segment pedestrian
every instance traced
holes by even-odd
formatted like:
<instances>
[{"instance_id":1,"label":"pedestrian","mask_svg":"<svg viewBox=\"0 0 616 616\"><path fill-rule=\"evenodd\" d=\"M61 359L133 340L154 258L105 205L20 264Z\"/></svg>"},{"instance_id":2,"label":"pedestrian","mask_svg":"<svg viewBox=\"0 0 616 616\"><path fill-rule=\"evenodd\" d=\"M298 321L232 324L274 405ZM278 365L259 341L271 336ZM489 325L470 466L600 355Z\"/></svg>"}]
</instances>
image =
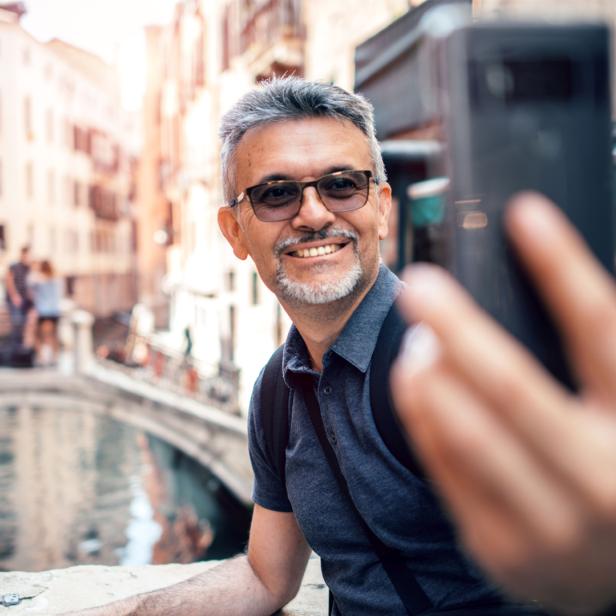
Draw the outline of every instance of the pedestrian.
<instances>
[{"instance_id":1,"label":"pedestrian","mask_svg":"<svg viewBox=\"0 0 616 616\"><path fill-rule=\"evenodd\" d=\"M62 281L55 273L54 268L50 260L42 260L38 269L28 282L37 317L36 332L36 347L38 364L43 366L52 365L57 361L59 347L58 332L58 322L60 317L62 289Z\"/></svg>"},{"instance_id":2,"label":"pedestrian","mask_svg":"<svg viewBox=\"0 0 616 616\"><path fill-rule=\"evenodd\" d=\"M255 477L253 494L254 506L248 552L186 582L87 612L91 614L188 614L261 615L275 613L297 593L311 549L320 555L324 579L332 594L331 614L358 616L401 616L423 612L489 616L542 613L538 607L509 603L460 548L455 532L427 480L399 462L375 425L375 418L385 403L386 393L373 403L372 373L380 368L375 358L389 342L381 335L402 285L380 260L380 242L387 234L392 197L373 125L372 107L365 99L332 85L285 78L274 80L247 94L226 113L221 126L224 191L227 205L219 210L219 226L239 260L252 259L264 283L276 296L293 323L282 351L277 352L255 383L249 414L249 449ZM281 438L270 439L280 425L287 426ZM271 394L272 378L283 399Z\"/></svg>"},{"instance_id":3,"label":"pedestrian","mask_svg":"<svg viewBox=\"0 0 616 616\"><path fill-rule=\"evenodd\" d=\"M10 346L15 351L31 348L33 340L24 340L24 333L28 316L33 307L33 303L29 291L27 281L31 267L30 260L30 247L26 245L21 248L19 260L11 264L7 272L5 282L7 307L8 307L11 326L10 339Z\"/></svg>"}]
</instances>

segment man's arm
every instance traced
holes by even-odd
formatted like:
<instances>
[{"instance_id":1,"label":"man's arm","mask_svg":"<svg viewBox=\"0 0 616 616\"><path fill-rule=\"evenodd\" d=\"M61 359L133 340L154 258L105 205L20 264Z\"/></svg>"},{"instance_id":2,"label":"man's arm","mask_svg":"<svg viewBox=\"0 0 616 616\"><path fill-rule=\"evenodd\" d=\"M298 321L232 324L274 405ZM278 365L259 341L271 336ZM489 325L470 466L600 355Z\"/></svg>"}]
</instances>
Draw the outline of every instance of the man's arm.
<instances>
[{"instance_id":1,"label":"man's arm","mask_svg":"<svg viewBox=\"0 0 616 616\"><path fill-rule=\"evenodd\" d=\"M5 281L7 293L10 298L13 305L19 307L22 302L22 297L18 292L15 285L12 270L9 268L7 272Z\"/></svg>"},{"instance_id":2,"label":"man's arm","mask_svg":"<svg viewBox=\"0 0 616 616\"><path fill-rule=\"evenodd\" d=\"M69 616L181 616L269 616L290 601L298 592L310 552L293 514L271 511L255 505L251 527L248 554L228 560L213 569L166 588L121 600L107 605L82 612L72 612Z\"/></svg>"},{"instance_id":3,"label":"man's arm","mask_svg":"<svg viewBox=\"0 0 616 616\"><path fill-rule=\"evenodd\" d=\"M564 390L535 359L486 315L450 277L436 267L424 266L409 269L406 279L409 285L401 307L410 318L423 324L394 367L392 386L400 416L459 528L461 538L480 564L513 596L539 600L560 614L594 615L616 601L616 290L612 278L601 269L563 215L543 198L528 195L519 199L508 212L508 227L515 246L557 322L581 387L578 397Z\"/></svg>"}]
</instances>

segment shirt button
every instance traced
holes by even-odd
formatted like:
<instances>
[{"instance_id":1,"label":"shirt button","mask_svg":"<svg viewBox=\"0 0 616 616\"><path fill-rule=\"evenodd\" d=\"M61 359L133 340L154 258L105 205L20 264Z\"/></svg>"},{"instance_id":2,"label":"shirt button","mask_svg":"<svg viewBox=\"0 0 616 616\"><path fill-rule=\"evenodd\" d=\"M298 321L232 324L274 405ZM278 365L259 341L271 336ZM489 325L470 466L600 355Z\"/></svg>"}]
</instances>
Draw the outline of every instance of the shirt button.
<instances>
[{"instance_id":1,"label":"shirt button","mask_svg":"<svg viewBox=\"0 0 616 616\"><path fill-rule=\"evenodd\" d=\"M332 388L330 385L326 385L323 389L323 393L326 395L328 395L332 393Z\"/></svg>"},{"instance_id":2,"label":"shirt button","mask_svg":"<svg viewBox=\"0 0 616 616\"><path fill-rule=\"evenodd\" d=\"M332 432L329 433L330 438L330 442L334 445L336 445L337 444L337 440L336 435Z\"/></svg>"}]
</instances>

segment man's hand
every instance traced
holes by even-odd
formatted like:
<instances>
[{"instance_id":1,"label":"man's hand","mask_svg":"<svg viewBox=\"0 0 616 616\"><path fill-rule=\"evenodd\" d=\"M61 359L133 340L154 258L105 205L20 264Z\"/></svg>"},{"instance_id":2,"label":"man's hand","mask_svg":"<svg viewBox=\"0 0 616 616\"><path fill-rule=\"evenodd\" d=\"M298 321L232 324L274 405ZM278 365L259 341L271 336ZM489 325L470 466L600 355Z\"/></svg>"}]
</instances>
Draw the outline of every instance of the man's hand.
<instances>
[{"instance_id":1,"label":"man's hand","mask_svg":"<svg viewBox=\"0 0 616 616\"><path fill-rule=\"evenodd\" d=\"M433 266L411 266L405 277L408 287L401 300L401 309L410 319L422 322L394 367L391 381L399 414L458 527L464 544L491 576L514 596L537 600L564 614L594 614L616 602L616 290L610 275L601 269L559 210L538 195L523 195L516 199L507 212L507 226L515 246L557 322L582 391L575 398L553 380L539 363L485 314L447 274Z\"/></svg>"}]
</instances>

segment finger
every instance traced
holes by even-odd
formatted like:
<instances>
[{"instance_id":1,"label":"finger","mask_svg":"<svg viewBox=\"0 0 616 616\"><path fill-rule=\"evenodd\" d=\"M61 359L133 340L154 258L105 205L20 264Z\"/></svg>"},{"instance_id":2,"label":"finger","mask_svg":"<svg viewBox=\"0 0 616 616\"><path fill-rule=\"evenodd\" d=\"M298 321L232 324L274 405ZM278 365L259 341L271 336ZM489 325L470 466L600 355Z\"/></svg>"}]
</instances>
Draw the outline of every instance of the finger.
<instances>
[{"instance_id":1,"label":"finger","mask_svg":"<svg viewBox=\"0 0 616 616\"><path fill-rule=\"evenodd\" d=\"M616 289L612 277L599 265L577 232L568 222L561 211L540 195L527 194L516 197L507 213L506 221L514 244L522 260L560 327L573 364L584 385L602 394L603 398L612 402L616 401Z\"/></svg>"},{"instance_id":2,"label":"finger","mask_svg":"<svg viewBox=\"0 0 616 616\"><path fill-rule=\"evenodd\" d=\"M583 490L588 484L588 473L596 473L593 457L587 454L594 448L595 438L582 426L584 419L578 416L579 405L551 378L537 361L490 318L476 306L464 290L439 268L423 265L412 267L405 275L407 288L401 297L400 303L403 313L428 325L437 336L441 351L459 380L471 388L490 410L528 451L541 460L541 465L549 467L557 481L569 483L572 490Z\"/></svg>"},{"instance_id":3,"label":"finger","mask_svg":"<svg viewBox=\"0 0 616 616\"><path fill-rule=\"evenodd\" d=\"M419 265L406 269L404 276L407 287L400 297L400 306L403 313L412 320L425 323L436 335L441 349L453 367L488 400L495 410L534 441L540 442L548 435L552 434L552 418L560 413L559 406L569 404L569 400L563 389L550 378L534 358L477 306L466 292L445 272L439 268L427 265ZM538 417L533 409L545 407L544 413Z\"/></svg>"},{"instance_id":4,"label":"finger","mask_svg":"<svg viewBox=\"0 0 616 616\"><path fill-rule=\"evenodd\" d=\"M456 517L470 535L467 539L474 546L481 543L476 526L478 511L485 518L485 522L498 520L500 525L516 531L503 534L501 551L507 550L509 559L517 558L519 548L509 542L511 537L520 534L532 542L539 539L554 545L567 539L575 522L575 507L568 491L551 477L485 406L483 402L448 369L444 358L438 356L430 363L414 361L414 354L404 353L395 365L392 378L396 407L426 466Z\"/></svg>"},{"instance_id":5,"label":"finger","mask_svg":"<svg viewBox=\"0 0 616 616\"><path fill-rule=\"evenodd\" d=\"M418 341L416 336L410 352L407 344L392 371L392 388L397 408L428 471L458 526L463 541L477 560L497 581L522 598L540 599L574 613L576 604L588 606L614 594L611 584L615 534L613 514L608 526L589 524L591 519L577 495L568 495L526 453L482 403L451 374L436 341ZM578 579L581 571L586 577L583 592ZM597 543L589 550L586 541Z\"/></svg>"}]
</instances>

